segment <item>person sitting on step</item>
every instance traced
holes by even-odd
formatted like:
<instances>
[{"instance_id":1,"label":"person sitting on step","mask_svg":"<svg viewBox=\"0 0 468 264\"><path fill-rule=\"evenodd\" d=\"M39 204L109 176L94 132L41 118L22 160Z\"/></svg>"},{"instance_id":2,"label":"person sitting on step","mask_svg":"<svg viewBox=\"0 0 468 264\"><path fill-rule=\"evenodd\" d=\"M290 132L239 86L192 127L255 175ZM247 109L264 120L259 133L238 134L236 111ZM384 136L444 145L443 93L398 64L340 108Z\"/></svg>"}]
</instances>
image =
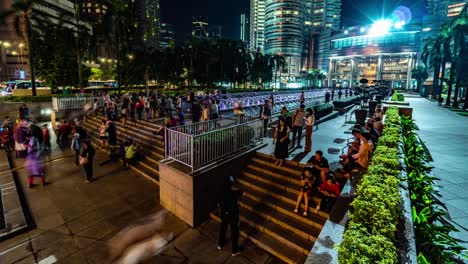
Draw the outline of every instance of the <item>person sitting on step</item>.
<instances>
[{"instance_id":1,"label":"person sitting on step","mask_svg":"<svg viewBox=\"0 0 468 264\"><path fill-rule=\"evenodd\" d=\"M336 182L333 174L329 173L326 177L326 181L321 184L319 197L320 199L315 209L316 214L322 208L323 210L327 212L331 211L331 210L340 194L340 187L339 183Z\"/></svg>"},{"instance_id":2,"label":"person sitting on step","mask_svg":"<svg viewBox=\"0 0 468 264\"><path fill-rule=\"evenodd\" d=\"M301 175L300 182L301 182L301 186L299 194L297 199L296 206L294 210L294 213L298 213L300 204L301 204L302 200L304 200L305 205L304 209L303 216L307 216L308 214L309 203L309 199L311 195L316 187L315 184L317 177L313 177L312 173L312 169L308 167L306 167Z\"/></svg>"},{"instance_id":3,"label":"person sitting on step","mask_svg":"<svg viewBox=\"0 0 468 264\"><path fill-rule=\"evenodd\" d=\"M319 176L320 176L321 180L325 182L325 176L328 171L329 171L329 166L328 161L324 156L323 158L323 153L321 150L317 150L314 156L309 159L306 165L306 167L311 167L312 173L312 175Z\"/></svg>"}]
</instances>

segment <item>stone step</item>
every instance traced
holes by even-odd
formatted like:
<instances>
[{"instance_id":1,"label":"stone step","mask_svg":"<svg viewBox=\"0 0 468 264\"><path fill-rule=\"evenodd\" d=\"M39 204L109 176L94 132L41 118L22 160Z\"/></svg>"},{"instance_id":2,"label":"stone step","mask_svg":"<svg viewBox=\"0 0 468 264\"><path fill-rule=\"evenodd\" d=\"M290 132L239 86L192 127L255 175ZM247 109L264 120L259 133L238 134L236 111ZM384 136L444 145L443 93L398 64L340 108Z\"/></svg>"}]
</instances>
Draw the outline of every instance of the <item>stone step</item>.
<instances>
[{"instance_id":1,"label":"stone step","mask_svg":"<svg viewBox=\"0 0 468 264\"><path fill-rule=\"evenodd\" d=\"M141 161L140 161L135 165L130 165L129 163L129 168L144 177L158 185L159 185L159 173L158 166L159 168L159 163L153 159L149 157L145 157L145 160ZM88 133L89 136L96 149L100 149L100 139L92 133ZM101 150L107 153L109 153L109 151L105 150Z\"/></svg>"},{"instance_id":2,"label":"stone step","mask_svg":"<svg viewBox=\"0 0 468 264\"><path fill-rule=\"evenodd\" d=\"M263 173L258 173L249 169L248 169L243 172L244 176L251 179L267 184L273 186L277 189L288 192L292 193L297 196L299 194L301 186L300 185L300 180L298 176L296 180L298 182L294 183L293 183L289 181L285 181Z\"/></svg>"},{"instance_id":3,"label":"stone step","mask_svg":"<svg viewBox=\"0 0 468 264\"><path fill-rule=\"evenodd\" d=\"M305 165L305 164L292 160L285 160L285 161L281 167L277 167L280 168L289 169L302 171L304 169ZM256 157L263 160L267 161L271 161L272 165L275 161L274 158L274 156L270 155L260 152L256 152Z\"/></svg>"},{"instance_id":4,"label":"stone step","mask_svg":"<svg viewBox=\"0 0 468 264\"><path fill-rule=\"evenodd\" d=\"M296 199L292 200L281 195L275 193L271 194L271 193L260 192L247 186L241 183L242 188L241 188L244 192L241 201L244 197L249 198L260 203L272 208L279 212L301 221L305 223L321 229L324 224L330 215L320 210L317 214L313 212L314 206L314 202L311 201L309 204L309 215L306 217L294 213L293 210L295 206ZM304 210L304 203L301 203L301 209Z\"/></svg>"},{"instance_id":5,"label":"stone step","mask_svg":"<svg viewBox=\"0 0 468 264\"><path fill-rule=\"evenodd\" d=\"M158 149L159 152L164 153L164 143L161 136L155 135L152 134L153 130L149 130L145 127L133 128L131 127L125 128L120 125L120 123L115 122L117 128L117 132L126 136L129 137L135 138L145 143L153 143L150 145L154 148ZM94 127L97 132L101 124L93 119L88 119L86 123L90 124Z\"/></svg>"},{"instance_id":6,"label":"stone step","mask_svg":"<svg viewBox=\"0 0 468 264\"><path fill-rule=\"evenodd\" d=\"M269 170L285 175L300 175L302 172L304 168L303 166L293 165L291 161L287 161L282 165L284 166L278 166L274 165L275 162L272 156L268 158L263 156L258 155L257 151L257 155L251 159L252 163L257 164L261 164L271 169Z\"/></svg>"},{"instance_id":7,"label":"stone step","mask_svg":"<svg viewBox=\"0 0 468 264\"><path fill-rule=\"evenodd\" d=\"M281 182L287 183L296 184L299 186L300 182L299 183L300 175L302 174L292 175L289 173L286 175L276 170L272 170L271 167L267 166L263 164L255 163L249 163L251 164L247 164L245 172L246 171L247 171L253 174L264 175L266 175L274 178Z\"/></svg>"},{"instance_id":8,"label":"stone step","mask_svg":"<svg viewBox=\"0 0 468 264\"><path fill-rule=\"evenodd\" d=\"M240 230L240 235L248 239L253 243L283 261L287 263L293 264L300 263L304 263L306 256L300 251L293 248L288 245L283 243L272 237L264 232L259 232L259 230L245 222L241 220L239 228ZM220 216L216 213L210 213L210 217L216 221L221 222Z\"/></svg>"},{"instance_id":9,"label":"stone step","mask_svg":"<svg viewBox=\"0 0 468 264\"><path fill-rule=\"evenodd\" d=\"M242 173L243 177L239 177L239 182L244 185L258 192L271 195L276 197L294 206L296 203L297 198L297 194L290 192L291 188L287 188L281 189L275 187L277 186L261 181L245 176L245 172Z\"/></svg>"},{"instance_id":10,"label":"stone step","mask_svg":"<svg viewBox=\"0 0 468 264\"><path fill-rule=\"evenodd\" d=\"M144 151L148 153L147 157L153 161L154 163L159 164L159 160L164 159L164 154L160 152L151 145L145 142L146 141L142 141L138 140L144 145ZM88 130L88 134L93 136L100 142L99 136L97 131L90 123L86 123L82 125Z\"/></svg>"},{"instance_id":11,"label":"stone step","mask_svg":"<svg viewBox=\"0 0 468 264\"><path fill-rule=\"evenodd\" d=\"M302 252L306 255L309 253L313 246L315 240L309 240L302 237L292 232L290 232L278 224L271 221L252 211L251 211L242 208L239 210L240 220L245 222L259 231L265 233L284 244L297 250Z\"/></svg>"},{"instance_id":12,"label":"stone step","mask_svg":"<svg viewBox=\"0 0 468 264\"><path fill-rule=\"evenodd\" d=\"M275 210L275 209L244 196L239 203L241 207L254 213L259 215L267 220L277 224L283 228L300 236L306 239L314 242L320 233L320 229L321 225L317 223L317 226L312 226L302 221Z\"/></svg>"}]
</instances>

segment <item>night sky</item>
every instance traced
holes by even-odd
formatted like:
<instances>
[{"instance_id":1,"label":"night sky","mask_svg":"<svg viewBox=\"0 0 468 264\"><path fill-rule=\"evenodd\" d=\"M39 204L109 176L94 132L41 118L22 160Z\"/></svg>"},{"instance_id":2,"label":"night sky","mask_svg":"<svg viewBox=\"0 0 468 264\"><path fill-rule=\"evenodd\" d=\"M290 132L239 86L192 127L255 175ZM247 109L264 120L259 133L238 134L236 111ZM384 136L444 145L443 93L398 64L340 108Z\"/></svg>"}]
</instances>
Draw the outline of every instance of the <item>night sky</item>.
<instances>
[{"instance_id":1,"label":"night sky","mask_svg":"<svg viewBox=\"0 0 468 264\"><path fill-rule=\"evenodd\" d=\"M248 11L250 0L160 0L161 16L161 21L175 25L176 34L176 38L179 43L188 35L191 33L191 26L192 16L207 16L210 25L220 25L223 29L223 37L235 39L239 39L240 25L240 14ZM383 15L389 15L397 7L401 5L409 7L413 13L413 17L420 17L425 11L426 0L389 0L385 1L375 0L343 0L342 22L343 26L351 26L371 23L371 21L379 18Z\"/></svg>"}]
</instances>

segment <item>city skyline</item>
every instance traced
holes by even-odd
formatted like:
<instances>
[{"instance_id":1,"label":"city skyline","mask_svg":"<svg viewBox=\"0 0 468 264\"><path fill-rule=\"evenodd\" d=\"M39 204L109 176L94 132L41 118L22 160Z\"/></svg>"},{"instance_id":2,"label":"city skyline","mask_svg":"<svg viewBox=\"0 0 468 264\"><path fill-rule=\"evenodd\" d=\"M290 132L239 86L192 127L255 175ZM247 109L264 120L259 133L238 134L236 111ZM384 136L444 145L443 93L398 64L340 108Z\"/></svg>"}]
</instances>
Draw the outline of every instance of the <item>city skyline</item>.
<instances>
[{"instance_id":1,"label":"city skyline","mask_svg":"<svg viewBox=\"0 0 468 264\"><path fill-rule=\"evenodd\" d=\"M160 0L160 6L161 22L173 24L177 33L176 38L177 43L183 42L186 37L191 35L192 27L192 16L204 16L208 18L209 24L218 25L223 28L223 37L234 39L239 39L240 33L239 17L243 13L248 14L250 6L250 0L235 1L221 0L206 0L198 1L182 0L176 1ZM342 21L341 26L345 27L365 24L369 24L383 16L387 16L391 14L394 9L401 5L406 6L410 9L414 17L420 17L427 12L426 7L427 5L426 0L420 0L412 1L408 0L400 1L394 0L384 1L366 0L358 2L350 0L342 0L342 10L341 15Z\"/></svg>"}]
</instances>

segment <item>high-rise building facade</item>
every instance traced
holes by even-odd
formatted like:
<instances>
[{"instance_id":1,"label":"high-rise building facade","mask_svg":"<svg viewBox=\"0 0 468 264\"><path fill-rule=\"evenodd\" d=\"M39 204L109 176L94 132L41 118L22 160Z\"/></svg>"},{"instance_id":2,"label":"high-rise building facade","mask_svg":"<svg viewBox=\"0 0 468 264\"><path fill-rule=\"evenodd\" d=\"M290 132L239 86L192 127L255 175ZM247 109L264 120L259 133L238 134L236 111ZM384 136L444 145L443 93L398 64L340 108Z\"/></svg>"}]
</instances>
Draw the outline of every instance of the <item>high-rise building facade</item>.
<instances>
[{"instance_id":1,"label":"high-rise building facade","mask_svg":"<svg viewBox=\"0 0 468 264\"><path fill-rule=\"evenodd\" d=\"M265 10L265 53L284 56L286 60L287 66L287 72L288 76L294 76L299 74L301 66L301 60L304 41L305 7L304 0L267 0Z\"/></svg>"},{"instance_id":2,"label":"high-rise building facade","mask_svg":"<svg viewBox=\"0 0 468 264\"><path fill-rule=\"evenodd\" d=\"M160 48L163 49L164 49L176 46L175 45L175 33L174 26L171 24L165 23L161 23L160 28Z\"/></svg>"},{"instance_id":3,"label":"high-rise building facade","mask_svg":"<svg viewBox=\"0 0 468 264\"><path fill-rule=\"evenodd\" d=\"M341 0L312 0L312 25L315 31L319 31L324 28L329 28L334 31L339 30L341 22Z\"/></svg>"},{"instance_id":4,"label":"high-rise building facade","mask_svg":"<svg viewBox=\"0 0 468 264\"><path fill-rule=\"evenodd\" d=\"M206 17L202 17L198 16L192 18L192 37L197 38L208 38L209 36L208 20Z\"/></svg>"},{"instance_id":5,"label":"high-rise building facade","mask_svg":"<svg viewBox=\"0 0 468 264\"><path fill-rule=\"evenodd\" d=\"M240 39L247 47L249 44L249 37L250 33L249 26L249 20L248 16L244 13L245 14L241 14L240 19Z\"/></svg>"},{"instance_id":6,"label":"high-rise building facade","mask_svg":"<svg viewBox=\"0 0 468 264\"><path fill-rule=\"evenodd\" d=\"M136 34L138 39L136 45L141 44L148 48L155 48L159 47L159 0L135 0L133 3L137 23L136 24Z\"/></svg>"},{"instance_id":7,"label":"high-rise building facade","mask_svg":"<svg viewBox=\"0 0 468 264\"><path fill-rule=\"evenodd\" d=\"M5 25L0 24L0 80L30 79L30 72L28 56L28 48L24 40L17 35L12 18L7 20ZM35 11L39 11L44 15L49 17L51 21L57 21L62 15L66 15L70 19L65 19L64 27L74 27L73 18L75 14L75 6L73 1L65 0L44 0L42 1L36 1L32 10L32 16L34 16ZM0 12L9 10L14 0L0 0Z\"/></svg>"},{"instance_id":8,"label":"high-rise building facade","mask_svg":"<svg viewBox=\"0 0 468 264\"><path fill-rule=\"evenodd\" d=\"M252 51L263 51L264 47L265 33L265 0L250 0L250 23L249 46Z\"/></svg>"}]
</instances>

